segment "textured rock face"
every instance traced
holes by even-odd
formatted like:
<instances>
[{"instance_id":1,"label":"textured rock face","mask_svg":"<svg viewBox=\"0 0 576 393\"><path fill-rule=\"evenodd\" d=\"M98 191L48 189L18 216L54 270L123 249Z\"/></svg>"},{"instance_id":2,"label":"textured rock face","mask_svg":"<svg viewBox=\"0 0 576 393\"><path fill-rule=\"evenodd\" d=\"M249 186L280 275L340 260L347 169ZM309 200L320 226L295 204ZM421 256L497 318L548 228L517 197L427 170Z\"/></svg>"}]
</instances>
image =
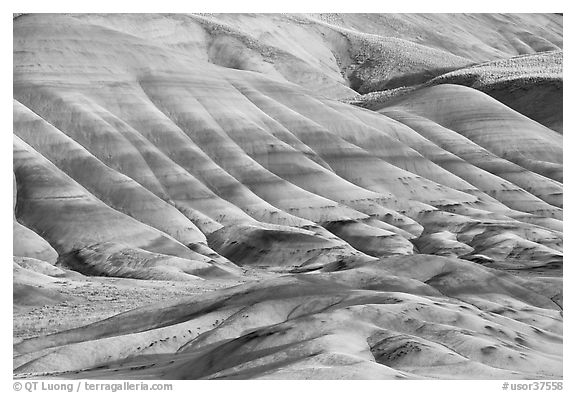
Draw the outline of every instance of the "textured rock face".
<instances>
[{"instance_id":1,"label":"textured rock face","mask_svg":"<svg viewBox=\"0 0 576 393\"><path fill-rule=\"evenodd\" d=\"M555 378L561 376L562 325L561 304L563 173L561 132L562 107L538 110L534 101L489 93L496 82L486 76L493 70L525 80L546 65L520 67L514 55L562 49L562 17L546 15L70 15L21 15L14 18L14 256L19 298L38 305L21 294L43 282L49 289L37 292L49 305L61 301L52 278L62 273L76 281L77 275L192 282L238 278L255 268L292 274L168 305L162 304L56 335L36 338L16 345L15 372L60 372L93 367L104 361L123 363L123 377L186 378L350 378L451 377L500 378ZM334 100L401 85L416 85L379 103L376 112ZM152 354L160 361L137 372L139 365L125 359ZM561 69L555 61L554 83L562 83ZM459 83L472 73L480 83ZM524 272L544 272L532 281ZM530 85L530 98L543 96Z\"/></svg>"}]
</instances>

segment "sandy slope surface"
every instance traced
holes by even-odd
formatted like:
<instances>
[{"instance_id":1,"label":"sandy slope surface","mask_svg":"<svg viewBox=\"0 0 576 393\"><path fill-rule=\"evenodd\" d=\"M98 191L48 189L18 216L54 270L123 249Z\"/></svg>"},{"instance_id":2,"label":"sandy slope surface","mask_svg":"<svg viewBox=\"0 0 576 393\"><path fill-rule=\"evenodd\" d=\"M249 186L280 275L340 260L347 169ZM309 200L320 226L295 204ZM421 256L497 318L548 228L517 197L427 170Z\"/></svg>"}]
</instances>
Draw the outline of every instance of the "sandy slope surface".
<instances>
[{"instance_id":1,"label":"sandy slope surface","mask_svg":"<svg viewBox=\"0 0 576 393\"><path fill-rule=\"evenodd\" d=\"M17 376L46 375L70 378L558 378L562 377L563 152L561 91L562 79L562 16L555 15L26 15L14 18L14 98L13 189L15 346L14 371Z\"/></svg>"}]
</instances>

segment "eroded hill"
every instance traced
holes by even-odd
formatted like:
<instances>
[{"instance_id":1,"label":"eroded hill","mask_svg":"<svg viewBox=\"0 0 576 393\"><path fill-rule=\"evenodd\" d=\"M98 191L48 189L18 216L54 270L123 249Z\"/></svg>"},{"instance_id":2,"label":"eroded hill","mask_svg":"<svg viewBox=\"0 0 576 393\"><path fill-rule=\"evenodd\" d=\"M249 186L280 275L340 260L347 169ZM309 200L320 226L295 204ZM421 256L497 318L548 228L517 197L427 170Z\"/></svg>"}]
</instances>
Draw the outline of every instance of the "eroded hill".
<instances>
[{"instance_id":1,"label":"eroded hill","mask_svg":"<svg viewBox=\"0 0 576 393\"><path fill-rule=\"evenodd\" d=\"M58 304L82 308L73 288L112 286L119 297L137 280L154 280L153 290L176 281L185 288L206 288L205 294L159 302L123 303L119 314L55 328L16 340L14 361L16 374L45 373L86 378L474 378L557 378L562 376L562 108L541 97L561 98L562 16L548 15L20 15L14 21L14 302L21 316L43 306L59 316ZM370 111L343 101L368 102ZM530 94L514 93L519 82Z\"/></svg>"}]
</instances>

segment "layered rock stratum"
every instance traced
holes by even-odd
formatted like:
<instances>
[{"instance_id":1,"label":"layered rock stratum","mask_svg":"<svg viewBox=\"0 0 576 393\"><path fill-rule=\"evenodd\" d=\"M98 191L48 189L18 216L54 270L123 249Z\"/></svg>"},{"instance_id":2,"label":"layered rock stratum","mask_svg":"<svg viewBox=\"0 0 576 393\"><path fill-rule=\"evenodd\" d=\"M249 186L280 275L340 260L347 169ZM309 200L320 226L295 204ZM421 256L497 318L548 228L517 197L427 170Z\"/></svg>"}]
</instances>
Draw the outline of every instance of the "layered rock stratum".
<instances>
[{"instance_id":1,"label":"layered rock stratum","mask_svg":"<svg viewBox=\"0 0 576 393\"><path fill-rule=\"evenodd\" d=\"M562 273L563 255L562 16L537 14L409 15L346 14L286 15L232 14L14 14L13 228L15 337L14 372L19 377L177 379L222 378L393 378L554 379L562 377ZM104 306L88 305L96 299Z\"/></svg>"}]
</instances>

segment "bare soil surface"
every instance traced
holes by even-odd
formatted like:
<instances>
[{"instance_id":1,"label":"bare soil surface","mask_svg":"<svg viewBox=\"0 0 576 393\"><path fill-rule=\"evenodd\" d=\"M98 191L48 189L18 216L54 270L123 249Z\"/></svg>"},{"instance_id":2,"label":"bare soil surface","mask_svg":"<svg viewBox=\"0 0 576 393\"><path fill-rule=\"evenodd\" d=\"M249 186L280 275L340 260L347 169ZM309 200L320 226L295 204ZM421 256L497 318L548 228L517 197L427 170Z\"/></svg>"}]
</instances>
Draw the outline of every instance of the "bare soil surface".
<instances>
[{"instance_id":1,"label":"bare soil surface","mask_svg":"<svg viewBox=\"0 0 576 393\"><path fill-rule=\"evenodd\" d=\"M243 269L243 274L237 278L190 281L168 281L125 279L105 277L62 278L52 284L66 300L55 304L35 306L24 306L14 305L13 310L13 336L15 344L27 338L46 335L83 326L140 307L153 304L160 304L165 301L172 301L185 297L203 294L228 288L248 282L256 282L282 274L255 268L256 269Z\"/></svg>"}]
</instances>

